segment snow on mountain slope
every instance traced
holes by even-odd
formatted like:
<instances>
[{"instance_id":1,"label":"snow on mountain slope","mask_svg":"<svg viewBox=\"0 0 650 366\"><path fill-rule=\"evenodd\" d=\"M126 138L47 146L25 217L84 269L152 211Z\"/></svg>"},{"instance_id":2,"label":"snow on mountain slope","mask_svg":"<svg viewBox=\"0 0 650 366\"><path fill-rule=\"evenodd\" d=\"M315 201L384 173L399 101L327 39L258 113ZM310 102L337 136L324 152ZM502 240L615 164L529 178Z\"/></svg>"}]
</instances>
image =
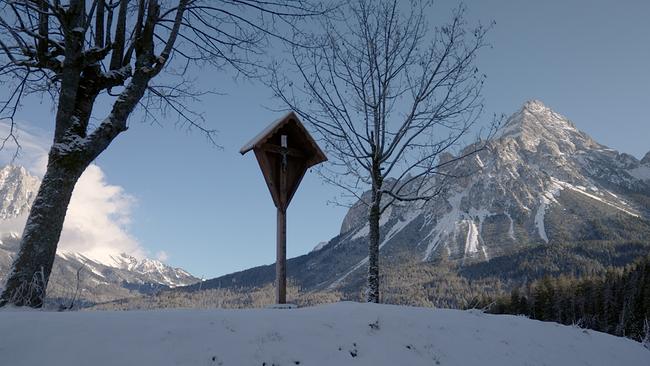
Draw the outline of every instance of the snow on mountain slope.
<instances>
[{"instance_id":1,"label":"snow on mountain slope","mask_svg":"<svg viewBox=\"0 0 650 366\"><path fill-rule=\"evenodd\" d=\"M158 283L164 284L171 287L182 286L197 282L196 278L186 271L180 268L173 268L157 260L148 258L138 259L123 253L116 256L111 256L112 262L104 262L105 265L141 274L150 276L157 279Z\"/></svg>"},{"instance_id":2,"label":"snow on mountain slope","mask_svg":"<svg viewBox=\"0 0 650 366\"><path fill-rule=\"evenodd\" d=\"M60 366L88 365L223 365L356 365L360 366L403 365L448 365L469 366L503 365L605 366L618 365L635 366L648 365L650 352L635 341L588 330L530 320L522 317L489 315L474 311L445 310L358 303L338 303L292 310L263 309L249 310L176 310L172 311L84 312L0 311L0 357L5 364L14 366L41 365Z\"/></svg>"},{"instance_id":3,"label":"snow on mountain slope","mask_svg":"<svg viewBox=\"0 0 650 366\"><path fill-rule=\"evenodd\" d=\"M0 220L5 220L14 218L28 213L32 202L36 194L40 184L39 179L29 174L24 167L8 165L0 169Z\"/></svg>"},{"instance_id":4,"label":"snow on mountain slope","mask_svg":"<svg viewBox=\"0 0 650 366\"><path fill-rule=\"evenodd\" d=\"M75 263L76 265L87 269L98 276L105 278L104 272L109 272L114 275L117 269L118 271L139 279L136 283L145 283L156 284L171 287L184 286L198 282L198 279L183 269L169 266L157 260L145 258L139 259L124 253L119 255L111 256L112 261L100 261L89 257L79 253L65 252L57 253L57 258Z\"/></svg>"},{"instance_id":5,"label":"snow on mountain slope","mask_svg":"<svg viewBox=\"0 0 650 366\"><path fill-rule=\"evenodd\" d=\"M487 260L491 253L500 254L504 251L498 245L504 238L493 238L482 229L487 221L493 226L507 220L509 241L523 240L514 232L513 223L527 233L527 241L539 241L547 243L553 239L547 228L547 211L562 205L563 193L577 194L588 201L602 206L613 214L617 212L632 217L647 217L643 208L626 195L632 193L648 194L650 190L646 175L650 178L650 163L638 160L630 155L619 153L600 144L576 128L574 124L539 101L534 100L525 103L523 107L509 118L499 137L489 142L488 147L473 159L466 159L448 169L469 176L451 184L441 198L423 206L412 204L393 210L392 217L382 217L382 225L386 231L394 231L391 227L404 215L417 213L423 216L425 224L420 228L421 234L415 247L422 248L424 261L430 259L437 250L445 249L451 256ZM350 213L362 217L366 214L352 209L341 228L355 232L351 239L367 236L365 225L361 219L350 217Z\"/></svg>"}]
</instances>

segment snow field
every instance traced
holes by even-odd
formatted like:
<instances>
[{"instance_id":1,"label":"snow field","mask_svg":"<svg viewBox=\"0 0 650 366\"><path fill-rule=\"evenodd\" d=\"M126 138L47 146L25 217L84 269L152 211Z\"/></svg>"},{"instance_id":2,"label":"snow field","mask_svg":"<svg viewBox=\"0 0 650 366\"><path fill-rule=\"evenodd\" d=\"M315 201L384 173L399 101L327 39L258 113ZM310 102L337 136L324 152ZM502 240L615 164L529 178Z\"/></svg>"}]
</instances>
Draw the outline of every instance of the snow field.
<instances>
[{"instance_id":1,"label":"snow field","mask_svg":"<svg viewBox=\"0 0 650 366\"><path fill-rule=\"evenodd\" d=\"M84 312L0 311L0 359L3 365L19 366L28 365L70 366L77 365L158 365L361 365L456 365L460 366L515 365L650 365L650 352L634 341L588 330L530 320L522 317L489 315L476 311L446 310L345 302L292 310L262 309L240 310L177 310L114 312Z\"/></svg>"}]
</instances>

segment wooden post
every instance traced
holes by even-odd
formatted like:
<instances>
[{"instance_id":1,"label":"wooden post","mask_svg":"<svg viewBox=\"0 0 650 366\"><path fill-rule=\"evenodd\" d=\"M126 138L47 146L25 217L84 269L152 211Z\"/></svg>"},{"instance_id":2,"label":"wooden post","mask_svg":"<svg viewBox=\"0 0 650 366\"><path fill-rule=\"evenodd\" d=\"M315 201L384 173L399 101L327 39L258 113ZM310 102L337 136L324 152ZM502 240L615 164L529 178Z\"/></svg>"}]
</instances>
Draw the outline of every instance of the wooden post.
<instances>
[{"instance_id":1,"label":"wooden post","mask_svg":"<svg viewBox=\"0 0 650 366\"><path fill-rule=\"evenodd\" d=\"M288 206L287 181L288 160L287 153L288 144L287 135L281 135L281 154L282 158L281 162L280 181L280 205L277 209L277 240L276 263L276 304L286 304L286 211Z\"/></svg>"},{"instance_id":2,"label":"wooden post","mask_svg":"<svg viewBox=\"0 0 650 366\"><path fill-rule=\"evenodd\" d=\"M242 155L253 149L277 210L276 259L276 270L275 291L277 304L286 304L286 285L287 281L286 254L286 213L290 202L308 168L328 160L325 155L305 128L293 111L286 115L269 126L240 149Z\"/></svg>"},{"instance_id":3,"label":"wooden post","mask_svg":"<svg viewBox=\"0 0 650 366\"><path fill-rule=\"evenodd\" d=\"M276 264L276 304L286 304L286 211L281 208L277 208L277 241Z\"/></svg>"}]
</instances>

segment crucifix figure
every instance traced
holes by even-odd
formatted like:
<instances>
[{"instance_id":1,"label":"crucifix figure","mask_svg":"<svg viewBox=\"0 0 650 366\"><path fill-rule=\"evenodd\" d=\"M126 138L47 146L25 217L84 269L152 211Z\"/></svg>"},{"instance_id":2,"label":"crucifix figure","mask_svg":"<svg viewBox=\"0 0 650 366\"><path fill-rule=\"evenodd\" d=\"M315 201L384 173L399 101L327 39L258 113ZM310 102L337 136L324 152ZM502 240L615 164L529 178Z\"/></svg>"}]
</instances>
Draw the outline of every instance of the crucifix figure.
<instances>
[{"instance_id":1,"label":"crucifix figure","mask_svg":"<svg viewBox=\"0 0 650 366\"><path fill-rule=\"evenodd\" d=\"M286 211L291 200L308 168L327 160L325 155L294 113L290 112L282 118L274 122L239 150L242 155L253 149L277 210L276 259L276 304L286 304Z\"/></svg>"}]
</instances>

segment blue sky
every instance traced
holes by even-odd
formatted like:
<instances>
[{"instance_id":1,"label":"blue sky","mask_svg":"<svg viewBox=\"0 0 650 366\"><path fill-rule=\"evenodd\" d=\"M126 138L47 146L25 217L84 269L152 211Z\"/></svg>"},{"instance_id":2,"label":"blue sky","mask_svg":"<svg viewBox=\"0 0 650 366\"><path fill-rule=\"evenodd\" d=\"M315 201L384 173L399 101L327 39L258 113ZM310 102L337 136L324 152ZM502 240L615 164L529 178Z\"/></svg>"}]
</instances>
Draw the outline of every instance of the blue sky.
<instances>
[{"instance_id":1,"label":"blue sky","mask_svg":"<svg viewBox=\"0 0 650 366\"><path fill-rule=\"evenodd\" d=\"M166 252L168 264L182 267L199 276L207 278L273 262L275 258L275 209L253 156L240 156L238 150L246 141L279 115L267 109L277 105L266 88L258 84L234 79L222 71L206 69L200 77L203 83L214 86L226 95L206 96L200 105L210 126L219 130L217 141L223 148L214 148L199 132L189 132L171 122L158 126L131 121L129 130L118 138L96 162L103 172L105 181L122 189L135 199L127 231L149 253ZM492 113L512 114L527 99L538 99L567 117L598 141L618 150L640 157L650 149L650 23L646 20L650 11L650 1L565 1L466 1L470 21L497 22L489 37L492 47L480 54L478 66L488 77L484 93L487 119ZM319 242L328 240L337 234L346 208L326 204L340 192L321 182L315 174L307 174L288 211L288 253L290 257L306 253ZM50 104L34 101L18 115L25 127L38 131L51 131L53 120ZM456 2L439 0L428 15L432 24L445 19Z\"/></svg>"}]
</instances>

